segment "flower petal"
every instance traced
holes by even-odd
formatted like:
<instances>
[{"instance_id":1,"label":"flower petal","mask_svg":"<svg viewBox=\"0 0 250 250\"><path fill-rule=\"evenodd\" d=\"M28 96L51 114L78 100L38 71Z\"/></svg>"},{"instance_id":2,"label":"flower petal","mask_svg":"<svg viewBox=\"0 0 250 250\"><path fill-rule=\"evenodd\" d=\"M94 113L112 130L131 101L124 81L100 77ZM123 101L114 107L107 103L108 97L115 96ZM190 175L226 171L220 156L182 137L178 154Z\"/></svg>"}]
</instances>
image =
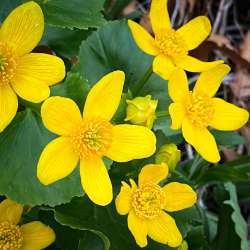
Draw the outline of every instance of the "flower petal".
<instances>
[{"instance_id":1,"label":"flower petal","mask_svg":"<svg viewBox=\"0 0 250 250\"><path fill-rule=\"evenodd\" d=\"M159 51L155 43L155 41L154 39L142 26L135 22L131 20L128 20L128 24L134 39L137 45L140 49L146 53L151 55L155 55L159 54Z\"/></svg>"},{"instance_id":2,"label":"flower petal","mask_svg":"<svg viewBox=\"0 0 250 250\"><path fill-rule=\"evenodd\" d=\"M108 205L111 202L113 198L112 184L106 168L101 158L82 158L80 162L80 172L82 185L84 190L90 199L95 203L102 206Z\"/></svg>"},{"instance_id":3,"label":"flower petal","mask_svg":"<svg viewBox=\"0 0 250 250\"><path fill-rule=\"evenodd\" d=\"M49 227L38 221L34 221L29 223L28 223L21 226L20 229L22 233L23 237L23 241L22 245L21 250L39 250L44 249L50 245L54 242L56 237L54 231Z\"/></svg>"},{"instance_id":4,"label":"flower petal","mask_svg":"<svg viewBox=\"0 0 250 250\"><path fill-rule=\"evenodd\" d=\"M155 73L161 76L163 79L168 80L171 74L176 68L171 59L168 57L162 54L159 55L154 58L153 63L153 69L154 73Z\"/></svg>"},{"instance_id":5,"label":"flower petal","mask_svg":"<svg viewBox=\"0 0 250 250\"><path fill-rule=\"evenodd\" d=\"M183 103L171 103L169 107L169 112L171 119L172 122L171 127L173 129L180 129L182 125L183 120L185 116L185 110L182 104Z\"/></svg>"},{"instance_id":6,"label":"flower petal","mask_svg":"<svg viewBox=\"0 0 250 250\"><path fill-rule=\"evenodd\" d=\"M214 96L219 88L222 81L226 74L227 76L228 72L229 74L230 68L228 65L224 64L220 64L218 65L212 69L201 73L195 85L194 90L195 91L204 93L207 95L211 97Z\"/></svg>"},{"instance_id":7,"label":"flower petal","mask_svg":"<svg viewBox=\"0 0 250 250\"><path fill-rule=\"evenodd\" d=\"M139 175L138 181L140 186L144 183L150 182L156 184L157 184L161 181L167 177L168 173L169 170L167 165L164 163L160 164L149 164L144 166L141 171Z\"/></svg>"},{"instance_id":8,"label":"flower petal","mask_svg":"<svg viewBox=\"0 0 250 250\"><path fill-rule=\"evenodd\" d=\"M248 111L242 108L240 108L235 105L229 103L219 98L213 98L214 112L213 119L211 120L209 125L216 129L225 131L236 130L244 126L249 119L249 115Z\"/></svg>"},{"instance_id":9,"label":"flower petal","mask_svg":"<svg viewBox=\"0 0 250 250\"><path fill-rule=\"evenodd\" d=\"M204 62L197 59L191 56L187 56L189 55L182 57L180 57L176 58L175 61L176 65L185 70L191 72L201 72L209 70L220 64L221 64L225 61L221 60L210 62Z\"/></svg>"},{"instance_id":10,"label":"flower petal","mask_svg":"<svg viewBox=\"0 0 250 250\"><path fill-rule=\"evenodd\" d=\"M61 135L69 135L82 121L82 119L80 111L78 107L74 101L68 98L56 96L55 97L51 97L46 100L42 105L41 110L41 114L43 122L46 128L54 133Z\"/></svg>"},{"instance_id":11,"label":"flower petal","mask_svg":"<svg viewBox=\"0 0 250 250\"><path fill-rule=\"evenodd\" d=\"M144 247L147 246L147 225L146 220L141 219L137 216L133 210L132 209L129 213L128 218L128 227L130 231L134 237L136 242L140 247Z\"/></svg>"},{"instance_id":12,"label":"flower petal","mask_svg":"<svg viewBox=\"0 0 250 250\"><path fill-rule=\"evenodd\" d=\"M159 216L154 219L150 220L148 220L148 233L149 237L156 241L170 246L171 247L175 247L179 246L182 242L182 236L179 230L178 229L174 219L163 211Z\"/></svg>"},{"instance_id":13,"label":"flower petal","mask_svg":"<svg viewBox=\"0 0 250 250\"><path fill-rule=\"evenodd\" d=\"M165 0L153 0L152 2L151 0L150 14L149 12L150 18L150 19L154 33L156 34L160 32L163 32L168 29L171 28L171 24L168 12L167 3L169 1Z\"/></svg>"},{"instance_id":14,"label":"flower petal","mask_svg":"<svg viewBox=\"0 0 250 250\"><path fill-rule=\"evenodd\" d=\"M0 123L0 132L2 132L11 122L15 116L18 108L18 100L16 95L10 86L11 85L5 84L1 85L1 82L0 84L0 118L1 116Z\"/></svg>"},{"instance_id":15,"label":"flower petal","mask_svg":"<svg viewBox=\"0 0 250 250\"><path fill-rule=\"evenodd\" d=\"M124 82L125 78L125 75L123 71L113 71L103 77L93 86L88 95L85 104L83 113L83 117L91 118L92 117L100 117L108 121L112 118L116 111L119 105L123 89Z\"/></svg>"},{"instance_id":16,"label":"flower petal","mask_svg":"<svg viewBox=\"0 0 250 250\"><path fill-rule=\"evenodd\" d=\"M179 69L174 70L170 77L168 84L168 93L171 98L174 102L181 102L185 100L189 95L188 82L187 76L184 70L177 68Z\"/></svg>"},{"instance_id":17,"label":"flower petal","mask_svg":"<svg viewBox=\"0 0 250 250\"><path fill-rule=\"evenodd\" d=\"M17 74L26 75L30 80L37 81L44 83L48 85L52 85L61 81L65 76L65 68L63 60L56 56L40 53L30 53L21 57L18 62Z\"/></svg>"},{"instance_id":18,"label":"flower petal","mask_svg":"<svg viewBox=\"0 0 250 250\"><path fill-rule=\"evenodd\" d=\"M19 6L10 13L3 23L0 29L0 41L6 43L13 48L14 52L18 55L23 55L31 51L39 42L42 36L44 29L44 19L42 11L39 5L32 1L26 3Z\"/></svg>"},{"instance_id":19,"label":"flower petal","mask_svg":"<svg viewBox=\"0 0 250 250\"><path fill-rule=\"evenodd\" d=\"M79 159L79 157L74 151L70 141L70 138L66 137L60 137L51 141L44 149L40 157L37 168L37 176L41 183L45 185L48 185L57 181L71 174L76 167Z\"/></svg>"},{"instance_id":20,"label":"flower petal","mask_svg":"<svg viewBox=\"0 0 250 250\"><path fill-rule=\"evenodd\" d=\"M36 79L30 74L28 72L17 69L15 76L11 79L11 85L14 90L17 94L17 95L26 100L31 102L38 103L42 102L44 100L49 97L50 93L50 90L47 84L41 81Z\"/></svg>"},{"instance_id":21,"label":"flower petal","mask_svg":"<svg viewBox=\"0 0 250 250\"><path fill-rule=\"evenodd\" d=\"M210 33L211 29L211 24L209 20L206 16L199 16L195 18L194 18L184 25L177 30L177 33L184 39L187 46L188 50L191 50L197 47L207 38Z\"/></svg>"},{"instance_id":22,"label":"flower petal","mask_svg":"<svg viewBox=\"0 0 250 250\"><path fill-rule=\"evenodd\" d=\"M165 193L165 202L166 200L165 207L166 211L172 212L174 211L178 211L187 208L192 207L195 203L197 199L197 195L189 185L176 182L171 182L163 187L163 189Z\"/></svg>"},{"instance_id":23,"label":"flower petal","mask_svg":"<svg viewBox=\"0 0 250 250\"><path fill-rule=\"evenodd\" d=\"M4 221L8 221L11 223L16 224L20 221L23 210L23 206L9 199L4 199L0 204L0 223Z\"/></svg>"},{"instance_id":24,"label":"flower petal","mask_svg":"<svg viewBox=\"0 0 250 250\"><path fill-rule=\"evenodd\" d=\"M128 125L125 124L113 126L113 138L112 143L106 156L115 161L120 162L126 162L135 159L140 159L148 157L152 155L155 151L156 143L156 139L154 133L146 127L135 125Z\"/></svg>"},{"instance_id":25,"label":"flower petal","mask_svg":"<svg viewBox=\"0 0 250 250\"><path fill-rule=\"evenodd\" d=\"M208 130L209 129L205 128L196 127L187 120L189 119L184 119L183 123L182 128L183 135L186 141L191 144L202 157L206 160L210 162L217 163L220 159L220 157L217 145L215 140L213 136Z\"/></svg>"},{"instance_id":26,"label":"flower petal","mask_svg":"<svg viewBox=\"0 0 250 250\"><path fill-rule=\"evenodd\" d=\"M122 183L122 184L120 192L117 196L115 202L116 207L117 211L120 215L124 215L128 213L131 209L131 200L133 192L136 186L132 187L134 186L130 187L127 183L123 182Z\"/></svg>"}]
</instances>

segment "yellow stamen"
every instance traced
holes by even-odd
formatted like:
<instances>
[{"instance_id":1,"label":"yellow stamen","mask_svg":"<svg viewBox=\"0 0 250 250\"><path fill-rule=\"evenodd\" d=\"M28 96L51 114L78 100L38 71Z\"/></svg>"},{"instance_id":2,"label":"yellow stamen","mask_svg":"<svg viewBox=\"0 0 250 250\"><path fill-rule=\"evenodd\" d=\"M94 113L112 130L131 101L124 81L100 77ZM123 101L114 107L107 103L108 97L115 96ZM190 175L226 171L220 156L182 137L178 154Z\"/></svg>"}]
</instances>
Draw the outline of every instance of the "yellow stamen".
<instances>
[{"instance_id":1,"label":"yellow stamen","mask_svg":"<svg viewBox=\"0 0 250 250\"><path fill-rule=\"evenodd\" d=\"M152 183L146 183L139 188L134 191L132 199L132 205L137 216L138 216L144 219L151 219L157 217L160 213L163 208L165 201L165 195L163 191L160 186L157 185Z\"/></svg>"},{"instance_id":2,"label":"yellow stamen","mask_svg":"<svg viewBox=\"0 0 250 250\"><path fill-rule=\"evenodd\" d=\"M23 237L19 226L15 225L12 224L6 221L0 223L0 250L17 250L21 249L23 240Z\"/></svg>"},{"instance_id":3,"label":"yellow stamen","mask_svg":"<svg viewBox=\"0 0 250 250\"><path fill-rule=\"evenodd\" d=\"M176 57L183 56L187 55L188 51L187 47L184 40L182 38L175 30L171 29L168 30L163 32L161 32L155 35L155 40L158 47L161 51L161 52L167 56L174 58Z\"/></svg>"},{"instance_id":4,"label":"yellow stamen","mask_svg":"<svg viewBox=\"0 0 250 250\"><path fill-rule=\"evenodd\" d=\"M5 84L9 82L14 75L16 68L17 65L16 58L11 48L7 44L3 43L0 42L0 84Z\"/></svg>"},{"instance_id":5,"label":"yellow stamen","mask_svg":"<svg viewBox=\"0 0 250 250\"><path fill-rule=\"evenodd\" d=\"M209 97L205 94L204 93L190 92L190 94L187 107L187 114L189 118L189 119L193 124L194 125L198 127L207 127L213 116L214 111L212 103L211 98Z\"/></svg>"},{"instance_id":6,"label":"yellow stamen","mask_svg":"<svg viewBox=\"0 0 250 250\"><path fill-rule=\"evenodd\" d=\"M100 118L94 118L96 119L87 120L83 121L79 128L78 127L71 136L71 141L75 150L79 155L81 157L85 156L89 157L100 157L104 155L110 147L112 140L112 126L109 122L104 120Z\"/></svg>"}]
</instances>

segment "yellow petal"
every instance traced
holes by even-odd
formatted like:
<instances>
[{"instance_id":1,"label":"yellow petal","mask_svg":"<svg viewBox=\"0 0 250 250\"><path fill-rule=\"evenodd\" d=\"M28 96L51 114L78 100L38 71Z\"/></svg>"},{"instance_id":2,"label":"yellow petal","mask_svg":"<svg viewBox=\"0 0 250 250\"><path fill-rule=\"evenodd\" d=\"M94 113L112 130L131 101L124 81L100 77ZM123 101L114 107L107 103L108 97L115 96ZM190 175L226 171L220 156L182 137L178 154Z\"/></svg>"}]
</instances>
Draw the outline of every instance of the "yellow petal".
<instances>
[{"instance_id":1,"label":"yellow petal","mask_svg":"<svg viewBox=\"0 0 250 250\"><path fill-rule=\"evenodd\" d=\"M221 60L210 62L204 62L197 59L191 56L185 56L183 57L179 57L175 59L175 62L177 66L187 71L192 72L201 72L209 70L220 64L221 64L225 61Z\"/></svg>"},{"instance_id":2,"label":"yellow petal","mask_svg":"<svg viewBox=\"0 0 250 250\"><path fill-rule=\"evenodd\" d=\"M228 65L224 64L220 64L218 65L212 69L201 73L195 85L194 90L195 91L204 93L207 95L211 97L214 96L219 88L222 81L226 74L227 76L228 72L229 74L230 68Z\"/></svg>"},{"instance_id":3,"label":"yellow petal","mask_svg":"<svg viewBox=\"0 0 250 250\"><path fill-rule=\"evenodd\" d=\"M12 79L11 80L11 85L14 90L17 94L17 95L26 100L31 102L38 103L42 102L44 100L49 97L50 94L50 90L47 84L41 81L36 79L28 72L17 69L16 73Z\"/></svg>"},{"instance_id":4,"label":"yellow petal","mask_svg":"<svg viewBox=\"0 0 250 250\"><path fill-rule=\"evenodd\" d=\"M128 214L131 209L131 200L134 189L134 188L129 186L127 183L123 182L122 181L122 186L120 192L117 196L115 200L116 209L119 214L123 215Z\"/></svg>"},{"instance_id":5,"label":"yellow petal","mask_svg":"<svg viewBox=\"0 0 250 250\"><path fill-rule=\"evenodd\" d=\"M177 30L177 32L184 40L187 46L188 50L191 50L197 47L207 38L210 33L211 29L211 25L209 19L205 16L199 16L195 18L194 18Z\"/></svg>"},{"instance_id":6,"label":"yellow petal","mask_svg":"<svg viewBox=\"0 0 250 250\"><path fill-rule=\"evenodd\" d=\"M189 94L188 83L187 77L185 72L181 69L177 68L179 69L174 70L170 77L168 84L168 93L171 98L174 102L181 102L185 100Z\"/></svg>"},{"instance_id":7,"label":"yellow petal","mask_svg":"<svg viewBox=\"0 0 250 250\"><path fill-rule=\"evenodd\" d=\"M82 158L80 162L80 172L82 185L84 190L90 199L95 203L102 206L108 205L112 200L113 198L112 184L106 168L101 158Z\"/></svg>"},{"instance_id":8,"label":"yellow petal","mask_svg":"<svg viewBox=\"0 0 250 250\"><path fill-rule=\"evenodd\" d=\"M74 169L76 168L79 157L74 151L69 138L67 137L60 137L51 141L44 149L40 157L37 168L37 176L41 183L45 185L48 185L57 181L71 174Z\"/></svg>"},{"instance_id":9,"label":"yellow petal","mask_svg":"<svg viewBox=\"0 0 250 250\"><path fill-rule=\"evenodd\" d=\"M46 128L56 134L63 135L69 135L73 130L79 126L82 121L82 119L80 111L78 107L74 101L68 98L56 96L55 97L51 97L46 100L42 105L41 110L41 114L43 122Z\"/></svg>"},{"instance_id":10,"label":"yellow petal","mask_svg":"<svg viewBox=\"0 0 250 250\"><path fill-rule=\"evenodd\" d=\"M153 63L153 69L154 73L155 73L161 76L163 79L168 80L171 74L176 68L171 59L168 57L162 54L159 55L154 58Z\"/></svg>"},{"instance_id":11,"label":"yellow petal","mask_svg":"<svg viewBox=\"0 0 250 250\"><path fill-rule=\"evenodd\" d=\"M49 227L38 221L34 221L29 223L25 224L20 227L23 237L23 243L21 249L22 250L39 250L44 249L50 245L54 242L56 237L54 231Z\"/></svg>"},{"instance_id":12,"label":"yellow petal","mask_svg":"<svg viewBox=\"0 0 250 250\"><path fill-rule=\"evenodd\" d=\"M146 53L151 55L155 55L159 54L159 51L155 43L155 41L153 38L142 26L131 20L128 20L128 24L134 39L137 45L140 49Z\"/></svg>"},{"instance_id":13,"label":"yellow petal","mask_svg":"<svg viewBox=\"0 0 250 250\"><path fill-rule=\"evenodd\" d=\"M193 190L189 185L176 182L171 182L163 187L163 189L165 193L165 204L164 208L165 210L170 212L177 211L187 208L191 207L195 204L197 197L196 193Z\"/></svg>"},{"instance_id":14,"label":"yellow petal","mask_svg":"<svg viewBox=\"0 0 250 250\"><path fill-rule=\"evenodd\" d=\"M56 56L40 53L30 53L21 57L18 62L17 74L25 75L31 80L32 78L34 82L38 81L44 83L48 85L52 85L61 81L65 76L65 68L63 60Z\"/></svg>"},{"instance_id":15,"label":"yellow petal","mask_svg":"<svg viewBox=\"0 0 250 250\"><path fill-rule=\"evenodd\" d=\"M240 108L235 105L229 103L219 98L213 98L212 101L213 101L214 109L213 119L211 120L209 125L216 129L225 131L236 130L240 128L246 124L249 119L249 115L248 111L242 108Z\"/></svg>"},{"instance_id":16,"label":"yellow petal","mask_svg":"<svg viewBox=\"0 0 250 250\"><path fill-rule=\"evenodd\" d=\"M171 119L172 122L171 127L173 129L179 129L181 128L185 113L184 113L185 111L183 106L182 103L171 103L169 107L169 112Z\"/></svg>"},{"instance_id":17,"label":"yellow petal","mask_svg":"<svg viewBox=\"0 0 250 250\"><path fill-rule=\"evenodd\" d=\"M125 125L119 125L113 126L113 137L111 145L107 154L106 155L111 159L118 162L126 162L135 159L140 159L148 157L152 155L155 151L156 143L156 139L154 133L146 127L135 125L129 125L123 124Z\"/></svg>"},{"instance_id":18,"label":"yellow petal","mask_svg":"<svg viewBox=\"0 0 250 250\"><path fill-rule=\"evenodd\" d=\"M186 141L191 144L202 157L206 160L210 162L217 163L220 159L220 157L216 142L213 136L208 130L207 128L196 127L189 122L188 119L184 119L183 123L182 128L183 135Z\"/></svg>"},{"instance_id":19,"label":"yellow petal","mask_svg":"<svg viewBox=\"0 0 250 250\"><path fill-rule=\"evenodd\" d=\"M148 233L149 237L156 241L170 246L171 247L175 247L179 246L182 242L182 236L178 229L174 219L163 211L159 216L154 219L150 220L148 220Z\"/></svg>"},{"instance_id":20,"label":"yellow petal","mask_svg":"<svg viewBox=\"0 0 250 250\"><path fill-rule=\"evenodd\" d=\"M140 186L144 183L150 182L153 183L157 184L161 181L167 177L168 173L168 166L164 163L160 164L149 164L144 166L141 171L139 175L139 186Z\"/></svg>"},{"instance_id":21,"label":"yellow petal","mask_svg":"<svg viewBox=\"0 0 250 250\"><path fill-rule=\"evenodd\" d=\"M146 220L140 219L140 218L136 216L135 212L132 209L129 213L128 218L128 227L130 231L135 239L136 243L141 247L143 247L147 246L147 225Z\"/></svg>"},{"instance_id":22,"label":"yellow petal","mask_svg":"<svg viewBox=\"0 0 250 250\"><path fill-rule=\"evenodd\" d=\"M150 14L150 19L154 33L156 34L160 32L163 32L171 27L171 24L168 12L167 3L169 1L165 0L152 0L150 10L149 16Z\"/></svg>"},{"instance_id":23,"label":"yellow petal","mask_svg":"<svg viewBox=\"0 0 250 250\"><path fill-rule=\"evenodd\" d=\"M85 104L84 108L83 117L91 118L92 117L100 117L108 121L112 118L116 111L119 105L123 89L124 82L125 78L125 75L123 71L113 71L103 77L93 86L88 95Z\"/></svg>"},{"instance_id":24,"label":"yellow petal","mask_svg":"<svg viewBox=\"0 0 250 250\"><path fill-rule=\"evenodd\" d=\"M0 223L4 221L8 221L13 224L18 224L18 223L20 220L23 210L23 206L9 199L4 199L0 204Z\"/></svg>"},{"instance_id":25,"label":"yellow petal","mask_svg":"<svg viewBox=\"0 0 250 250\"><path fill-rule=\"evenodd\" d=\"M44 29L44 19L42 11L39 5L32 1L26 3L19 6L11 12L4 22L0 29L0 41L6 43L13 48L14 52L18 55L23 55L31 51L39 42L42 36Z\"/></svg>"},{"instance_id":26,"label":"yellow petal","mask_svg":"<svg viewBox=\"0 0 250 250\"><path fill-rule=\"evenodd\" d=\"M0 132L2 132L11 122L15 116L18 108L18 100L16 95L12 89L8 84L1 85L1 82L0 85L0 118L1 116L0 123Z\"/></svg>"}]
</instances>

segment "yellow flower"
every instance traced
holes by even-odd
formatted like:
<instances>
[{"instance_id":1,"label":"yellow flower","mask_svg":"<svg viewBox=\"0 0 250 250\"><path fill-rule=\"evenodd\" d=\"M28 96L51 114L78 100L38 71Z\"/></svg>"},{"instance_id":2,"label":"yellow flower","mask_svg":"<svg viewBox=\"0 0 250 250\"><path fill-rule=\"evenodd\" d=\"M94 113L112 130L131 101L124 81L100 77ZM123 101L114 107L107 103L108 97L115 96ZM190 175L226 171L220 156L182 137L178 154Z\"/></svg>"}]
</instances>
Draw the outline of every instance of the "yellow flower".
<instances>
[{"instance_id":1,"label":"yellow flower","mask_svg":"<svg viewBox=\"0 0 250 250\"><path fill-rule=\"evenodd\" d=\"M211 25L209 19L204 16L200 16L193 19L177 30L172 29L167 8L167 0L152 0L150 12L150 18L155 37L153 38L142 26L131 20L127 21L135 41L140 49L146 53L155 56L153 63L153 71L165 79L169 79L170 74L176 67L184 69L191 72L200 72L208 70L219 64L223 63L223 61L207 62L203 62L188 55L188 51L198 47L208 36L211 30Z\"/></svg>"},{"instance_id":2,"label":"yellow flower","mask_svg":"<svg viewBox=\"0 0 250 250\"><path fill-rule=\"evenodd\" d=\"M86 100L82 117L80 111L76 104L70 99L61 97L49 97L43 104L41 110L41 115L45 126L51 131L61 136L55 139L46 146L39 159L37 173L39 179L44 185L48 185L69 175L76 167L80 158L80 172L82 185L85 192L94 203L101 205L106 205L110 203L113 197L112 186L107 170L102 159L104 155L115 161L120 162L126 162L131 160L144 158L152 155L155 151L156 138L152 131L145 127L134 125L112 125L110 121L118 107L122 93L125 75L122 71L115 71L103 77L90 91Z\"/></svg>"},{"instance_id":3,"label":"yellow flower","mask_svg":"<svg viewBox=\"0 0 250 250\"><path fill-rule=\"evenodd\" d=\"M210 70L200 74L193 91L189 91L187 77L184 71L177 69L171 76L168 85L168 91L171 98L174 102L169 107L169 111L172 121L172 129L178 129L182 128L183 135L186 141L192 145L203 158L210 162L218 162L220 158L219 152L214 138L207 128L210 127L223 131L227 131L239 129L241 127L248 121L249 113L245 110L227 102L219 98L213 97L216 93L225 75L230 71L230 67L224 64L221 64Z\"/></svg>"},{"instance_id":4,"label":"yellow flower","mask_svg":"<svg viewBox=\"0 0 250 250\"><path fill-rule=\"evenodd\" d=\"M47 247L55 241L55 234L53 230L49 227L38 221L34 221L20 226L18 224L21 218L23 211L23 206L9 199L6 199L0 203L0 250L39 250L43 249Z\"/></svg>"},{"instance_id":5,"label":"yellow flower","mask_svg":"<svg viewBox=\"0 0 250 250\"><path fill-rule=\"evenodd\" d=\"M127 115L125 119L125 121L129 121L133 124L145 126L151 129L152 129L155 118L156 118L155 111L157 107L158 100L152 100L150 95L148 95L144 97L137 97L131 100L126 100L127 104L128 104L127 107L126 111Z\"/></svg>"},{"instance_id":6,"label":"yellow flower","mask_svg":"<svg viewBox=\"0 0 250 250\"><path fill-rule=\"evenodd\" d=\"M0 131L3 131L6 126L11 122L17 112L18 104L17 95L26 100L36 103L40 102L47 98L50 94L49 86L53 84L57 83L63 79L65 75L65 67L63 61L58 57L41 53L29 53L39 42L42 36L44 28L44 19L42 11L38 4L34 2L28 2L14 9L5 20L1 26L0 31L0 118Z\"/></svg>"},{"instance_id":7,"label":"yellow flower","mask_svg":"<svg viewBox=\"0 0 250 250\"><path fill-rule=\"evenodd\" d=\"M147 244L147 235L154 240L163 244L167 244L171 247L178 247L182 242L182 237L177 227L174 219L164 211L174 212L191 207L196 201L196 194L190 186L176 182L169 183L163 187L161 187L157 184L168 176L168 168L166 164L162 163L161 165L150 164L143 167L138 178L138 187L132 179L130 182L131 186L124 182L122 182L122 186L119 194L116 198L115 202L118 213L122 215L128 214L128 227L135 239L137 244L141 247L145 247Z\"/></svg>"}]
</instances>

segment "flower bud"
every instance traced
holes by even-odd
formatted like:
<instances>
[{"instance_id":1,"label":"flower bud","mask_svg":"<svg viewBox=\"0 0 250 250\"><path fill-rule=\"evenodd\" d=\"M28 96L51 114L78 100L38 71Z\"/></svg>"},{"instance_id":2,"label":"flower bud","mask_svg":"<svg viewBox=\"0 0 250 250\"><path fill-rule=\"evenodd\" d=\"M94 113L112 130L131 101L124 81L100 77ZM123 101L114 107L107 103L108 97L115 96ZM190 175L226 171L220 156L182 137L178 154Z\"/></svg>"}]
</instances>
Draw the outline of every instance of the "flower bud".
<instances>
[{"instance_id":1,"label":"flower bud","mask_svg":"<svg viewBox=\"0 0 250 250\"><path fill-rule=\"evenodd\" d=\"M170 170L170 171L175 169L178 162L180 161L181 157L181 152L177 147L175 144L166 144L162 146L161 147L159 151L156 155L156 160L155 158L156 164L159 164L163 162L167 164Z\"/></svg>"},{"instance_id":2,"label":"flower bud","mask_svg":"<svg viewBox=\"0 0 250 250\"><path fill-rule=\"evenodd\" d=\"M126 111L127 115L125 119L125 121L129 121L133 124L140 125L147 127L150 129L153 127L153 124L156 117L155 112L157 106L158 100L152 100L150 95L148 95L144 97L137 97L131 100L127 100L127 107Z\"/></svg>"},{"instance_id":3,"label":"flower bud","mask_svg":"<svg viewBox=\"0 0 250 250\"><path fill-rule=\"evenodd\" d=\"M186 241L184 240L180 246L179 246L178 250L188 250L188 245Z\"/></svg>"}]
</instances>

